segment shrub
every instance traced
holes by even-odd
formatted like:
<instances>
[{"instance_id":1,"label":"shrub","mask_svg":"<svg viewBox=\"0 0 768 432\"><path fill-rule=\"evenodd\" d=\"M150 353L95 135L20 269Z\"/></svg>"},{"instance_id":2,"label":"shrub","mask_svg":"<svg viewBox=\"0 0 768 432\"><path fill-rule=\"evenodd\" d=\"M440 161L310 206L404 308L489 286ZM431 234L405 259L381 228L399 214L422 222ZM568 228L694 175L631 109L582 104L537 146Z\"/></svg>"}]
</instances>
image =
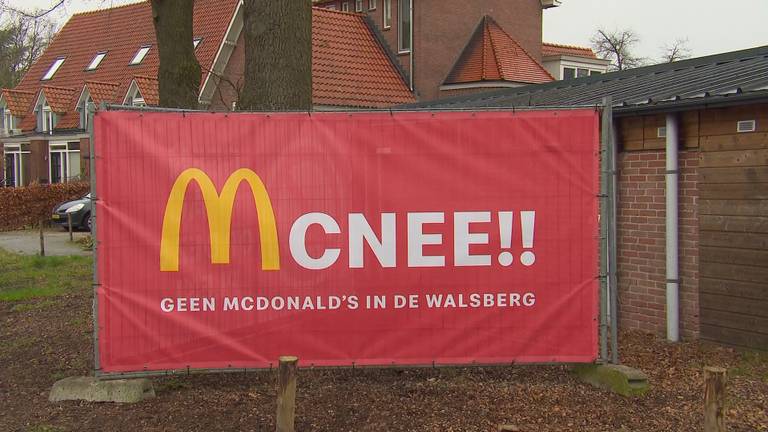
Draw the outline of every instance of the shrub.
<instances>
[{"instance_id":1,"label":"shrub","mask_svg":"<svg viewBox=\"0 0 768 432\"><path fill-rule=\"evenodd\" d=\"M0 188L0 231L7 231L37 225L41 219L50 220L54 207L62 202L82 197L90 190L89 182L71 182L69 183L48 185L34 184L27 187L13 188Z\"/></svg>"}]
</instances>

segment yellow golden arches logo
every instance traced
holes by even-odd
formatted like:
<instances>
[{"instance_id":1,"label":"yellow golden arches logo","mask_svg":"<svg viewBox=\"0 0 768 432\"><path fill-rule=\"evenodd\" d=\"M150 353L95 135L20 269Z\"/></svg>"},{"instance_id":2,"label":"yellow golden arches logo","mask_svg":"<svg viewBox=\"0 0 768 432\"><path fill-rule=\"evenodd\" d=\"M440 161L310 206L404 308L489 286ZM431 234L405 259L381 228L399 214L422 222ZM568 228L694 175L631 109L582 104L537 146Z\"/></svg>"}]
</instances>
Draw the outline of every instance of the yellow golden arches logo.
<instances>
[{"instance_id":1,"label":"yellow golden arches logo","mask_svg":"<svg viewBox=\"0 0 768 432\"><path fill-rule=\"evenodd\" d=\"M198 168L188 168L177 177L169 196L163 220L160 250L160 270L164 272L179 272L179 242L182 211L186 193L190 182L195 181L201 189L206 209L209 229L211 256L211 262L215 264L225 264L230 262L230 240L232 212L237 190L241 182L246 181L251 189L258 215L262 265L262 270L279 270L280 266L278 239L275 217L269 196L263 183L258 175L250 169L239 169L232 173L225 183L220 194L207 174Z\"/></svg>"}]
</instances>

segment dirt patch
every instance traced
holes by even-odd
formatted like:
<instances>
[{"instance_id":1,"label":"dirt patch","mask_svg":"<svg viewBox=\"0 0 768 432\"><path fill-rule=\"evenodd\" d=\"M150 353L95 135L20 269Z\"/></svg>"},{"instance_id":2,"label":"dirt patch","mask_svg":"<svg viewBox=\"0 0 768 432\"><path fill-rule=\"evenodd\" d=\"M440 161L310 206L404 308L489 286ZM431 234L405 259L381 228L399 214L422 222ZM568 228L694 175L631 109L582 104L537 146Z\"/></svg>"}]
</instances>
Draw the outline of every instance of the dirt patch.
<instances>
[{"instance_id":1,"label":"dirt patch","mask_svg":"<svg viewBox=\"0 0 768 432\"><path fill-rule=\"evenodd\" d=\"M623 363L642 369L650 376L652 388L644 398L628 399L581 384L564 366L425 369L301 370L299 377L297 431L495 431L498 424L515 424L528 431L699 431L702 418L702 367L709 364L730 368L728 416L731 431L768 431L768 356L696 342L670 344L643 333L626 333L620 338ZM270 431L274 430L274 372L182 376L154 380L158 398L134 405L97 404L72 402L53 404L46 400L53 381L68 376L90 374L92 366L91 305L88 280L81 286L54 297L0 303L0 430L7 431Z\"/></svg>"}]
</instances>

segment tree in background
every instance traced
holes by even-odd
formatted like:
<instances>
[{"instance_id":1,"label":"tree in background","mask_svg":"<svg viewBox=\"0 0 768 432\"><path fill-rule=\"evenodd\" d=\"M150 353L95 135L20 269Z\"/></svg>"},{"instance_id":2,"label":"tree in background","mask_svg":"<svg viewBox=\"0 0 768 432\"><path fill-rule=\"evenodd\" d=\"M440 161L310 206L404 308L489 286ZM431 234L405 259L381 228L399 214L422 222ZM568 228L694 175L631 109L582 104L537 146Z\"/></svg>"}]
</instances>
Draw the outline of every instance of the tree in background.
<instances>
[{"instance_id":1,"label":"tree in background","mask_svg":"<svg viewBox=\"0 0 768 432\"><path fill-rule=\"evenodd\" d=\"M646 62L646 60L635 55L634 51L640 40L638 36L631 30L625 29L626 30L607 31L603 29L598 29L597 33L591 38L592 48L599 57L611 61L611 70L618 71L643 66Z\"/></svg>"},{"instance_id":2,"label":"tree in background","mask_svg":"<svg viewBox=\"0 0 768 432\"><path fill-rule=\"evenodd\" d=\"M160 107L198 109L198 98L201 76L201 68L195 55L193 41L193 22L194 0L152 0L151 3L159 57L158 85Z\"/></svg>"},{"instance_id":3,"label":"tree in background","mask_svg":"<svg viewBox=\"0 0 768 432\"><path fill-rule=\"evenodd\" d=\"M245 67L242 98L238 103L238 109L261 111L297 110L310 110L312 106L312 19L311 0L245 0L243 5L244 17Z\"/></svg>"},{"instance_id":4,"label":"tree in background","mask_svg":"<svg viewBox=\"0 0 768 432\"><path fill-rule=\"evenodd\" d=\"M14 88L33 63L43 52L55 34L56 26L45 15L37 16L0 7L0 12L2 16L2 22L0 22L0 88Z\"/></svg>"},{"instance_id":5,"label":"tree in background","mask_svg":"<svg viewBox=\"0 0 768 432\"><path fill-rule=\"evenodd\" d=\"M670 45L667 45L662 48L661 62L670 63L690 58L691 56L691 51L688 45L688 39L678 39Z\"/></svg>"}]
</instances>

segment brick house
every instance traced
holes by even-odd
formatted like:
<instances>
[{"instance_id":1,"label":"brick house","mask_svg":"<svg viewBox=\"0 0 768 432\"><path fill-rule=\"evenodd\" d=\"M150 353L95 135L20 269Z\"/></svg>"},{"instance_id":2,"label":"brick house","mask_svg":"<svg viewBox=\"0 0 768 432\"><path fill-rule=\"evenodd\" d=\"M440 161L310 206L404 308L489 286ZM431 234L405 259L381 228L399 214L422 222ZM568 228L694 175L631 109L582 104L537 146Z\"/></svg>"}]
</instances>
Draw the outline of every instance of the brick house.
<instances>
[{"instance_id":1,"label":"brick house","mask_svg":"<svg viewBox=\"0 0 768 432\"><path fill-rule=\"evenodd\" d=\"M411 87L421 102L459 94L474 93L492 88L503 88L551 81L562 74L551 74L542 65L545 56L563 46L542 43L542 25L543 11L561 3L554 0L487 0L481 1L445 0L313 0L318 7L361 13L367 16L395 54L397 60L407 75ZM605 70L589 48L569 47L566 61L577 62L577 69ZM552 57L549 61L561 65L561 59Z\"/></svg>"},{"instance_id":2,"label":"brick house","mask_svg":"<svg viewBox=\"0 0 768 432\"><path fill-rule=\"evenodd\" d=\"M144 2L114 8L74 15L55 37L51 44L14 89L2 89L0 96L1 141L3 148L3 161L0 165L0 179L6 186L24 186L31 182L50 183L66 182L85 176L88 171L89 136L87 130L86 107L103 103L142 106L158 105L158 57L150 3ZM313 100L317 108L330 109L380 108L416 101L403 73L364 15L313 8ZM243 20L240 0L196 0L193 28L195 52L202 69L199 102L203 109L230 110L237 101L237 92L241 85L244 54L242 39Z\"/></svg>"},{"instance_id":3,"label":"brick house","mask_svg":"<svg viewBox=\"0 0 768 432\"><path fill-rule=\"evenodd\" d=\"M617 220L619 327L669 335L668 325L678 311L679 334L686 338L700 338L738 346L768 350L768 191L768 45L763 47L557 82L501 90L486 94L463 96L415 106L423 108L456 109L588 105L599 105L604 96L612 96L618 158ZM677 249L668 247L666 237L677 231ZM667 206L667 195L678 195L677 208ZM679 295L668 304L670 285L678 287ZM677 268L667 266L667 256L677 256ZM677 176L676 187L667 188L668 176ZM671 226L667 226L667 213L678 213Z\"/></svg>"}]
</instances>

